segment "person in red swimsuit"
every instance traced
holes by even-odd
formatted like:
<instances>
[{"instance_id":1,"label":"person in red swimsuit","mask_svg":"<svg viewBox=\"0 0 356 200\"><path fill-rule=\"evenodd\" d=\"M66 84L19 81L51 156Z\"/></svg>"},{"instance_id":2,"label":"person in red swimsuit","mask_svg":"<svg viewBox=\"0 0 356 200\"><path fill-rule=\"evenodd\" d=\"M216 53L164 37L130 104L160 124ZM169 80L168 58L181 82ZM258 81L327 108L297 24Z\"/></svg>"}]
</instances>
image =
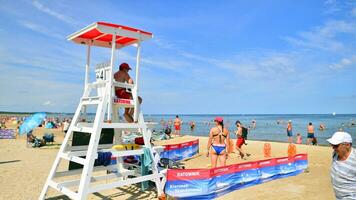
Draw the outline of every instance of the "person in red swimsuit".
<instances>
[{"instance_id":1,"label":"person in red swimsuit","mask_svg":"<svg viewBox=\"0 0 356 200\"><path fill-rule=\"evenodd\" d=\"M180 119L178 115L176 115L176 117L174 121L175 133L176 135L180 136L181 125L182 121Z\"/></svg>"},{"instance_id":2,"label":"person in red swimsuit","mask_svg":"<svg viewBox=\"0 0 356 200\"><path fill-rule=\"evenodd\" d=\"M133 81L130 76L128 72L131 70L130 66L126 63L122 63L119 67L119 71L117 71L114 75L114 77L115 81L124 83L133 84ZM127 92L126 88L116 87L115 89L115 93L118 98L125 99L133 99L132 96L133 95L129 92ZM132 108L125 108L125 111L124 116L126 120L126 121L130 123L134 121L133 117L134 109ZM140 104L142 103L142 99L139 95L138 99Z\"/></svg>"}]
</instances>

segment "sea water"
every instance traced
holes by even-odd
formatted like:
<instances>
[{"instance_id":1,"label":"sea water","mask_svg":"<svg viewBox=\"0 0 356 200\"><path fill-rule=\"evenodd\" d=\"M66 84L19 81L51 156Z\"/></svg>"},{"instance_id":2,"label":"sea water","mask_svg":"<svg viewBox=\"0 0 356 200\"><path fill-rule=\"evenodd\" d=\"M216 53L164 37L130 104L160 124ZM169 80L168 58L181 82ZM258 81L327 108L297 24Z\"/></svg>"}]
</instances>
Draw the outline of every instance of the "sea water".
<instances>
[{"instance_id":1,"label":"sea water","mask_svg":"<svg viewBox=\"0 0 356 200\"><path fill-rule=\"evenodd\" d=\"M271 141L287 142L287 135L286 130L288 121L291 120L293 129L293 138L295 142L297 133L301 134L304 144L306 143L307 135L307 126L310 121L313 124L318 142L319 145L328 145L326 139L330 138L335 131L343 130L351 134L353 141L353 146L356 147L356 119L356 114L338 114L334 115L330 114L252 114L245 115L241 114L231 115L217 115L213 114L199 115L182 114L178 116L183 122L181 129L181 135L205 136L208 137L210 129L215 125L213 121L216 116L222 116L224 119L224 125L230 132L231 138L236 138L235 132L236 128L235 123L238 119L246 127L250 127L248 137L249 140ZM171 127L174 132L173 124L168 124L169 120L173 122L176 115L144 115L145 121L157 122L153 129L158 132L163 130L167 125ZM65 118L72 118L74 114L68 113L49 113L47 117L58 118L62 121ZM95 114L88 114L88 121L94 120ZM319 126L322 122L326 126L326 130L319 130ZM195 124L195 128L191 130L190 124L193 120ZM256 127L252 128L252 121L256 121ZM160 123L164 121L164 125Z\"/></svg>"},{"instance_id":2,"label":"sea water","mask_svg":"<svg viewBox=\"0 0 356 200\"><path fill-rule=\"evenodd\" d=\"M330 138L334 132L341 130L350 133L353 139L353 146L356 146L356 114L340 114L336 115L328 114L285 114L281 115L273 114L260 114L258 115L221 115L224 119L224 125L230 132L231 138L236 138L235 132L236 128L235 123L237 119L246 127L250 127L248 137L249 140L273 141L286 142L288 138L286 130L288 121L291 120L292 124L294 141L296 141L296 137L297 133L300 133L304 144L306 143L307 135L307 127L310 121L313 124L315 132L319 145L328 145L326 139ZM184 135L209 136L209 131L214 125L213 119L218 115L179 115L179 118L183 121L181 133ZM167 124L168 120L174 121L176 115L145 115L145 120L159 123L154 127L156 131L162 130ZM319 126L321 123L325 125L326 129L320 131ZM190 124L193 120L195 123L195 128L191 130ZM255 121L255 128L253 128L252 121ZM165 122L164 127L160 122ZM173 126L171 130L175 130Z\"/></svg>"}]
</instances>

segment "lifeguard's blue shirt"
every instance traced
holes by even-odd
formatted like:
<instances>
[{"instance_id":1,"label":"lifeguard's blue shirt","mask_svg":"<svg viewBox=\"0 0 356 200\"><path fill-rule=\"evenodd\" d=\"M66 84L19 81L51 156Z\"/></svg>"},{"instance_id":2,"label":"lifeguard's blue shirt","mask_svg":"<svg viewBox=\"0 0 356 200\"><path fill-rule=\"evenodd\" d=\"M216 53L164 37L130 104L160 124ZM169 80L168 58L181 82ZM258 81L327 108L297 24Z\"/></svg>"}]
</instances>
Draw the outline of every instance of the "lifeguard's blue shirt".
<instances>
[{"instance_id":1,"label":"lifeguard's blue shirt","mask_svg":"<svg viewBox=\"0 0 356 200\"><path fill-rule=\"evenodd\" d=\"M356 200L356 151L353 147L349 156L345 161L338 161L337 158L337 154L334 154L331 169L331 179L336 198L336 199L341 200Z\"/></svg>"}]
</instances>

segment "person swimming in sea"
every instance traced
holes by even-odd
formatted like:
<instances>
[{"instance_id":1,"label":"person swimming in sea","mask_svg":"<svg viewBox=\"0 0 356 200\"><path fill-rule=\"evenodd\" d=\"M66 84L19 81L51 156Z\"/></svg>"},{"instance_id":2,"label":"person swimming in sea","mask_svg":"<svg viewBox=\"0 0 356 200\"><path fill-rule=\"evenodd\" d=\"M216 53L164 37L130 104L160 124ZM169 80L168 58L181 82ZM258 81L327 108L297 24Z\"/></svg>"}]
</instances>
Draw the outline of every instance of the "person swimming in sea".
<instances>
[{"instance_id":1,"label":"person swimming in sea","mask_svg":"<svg viewBox=\"0 0 356 200\"><path fill-rule=\"evenodd\" d=\"M327 127L323 124L325 123L320 123L319 128L319 130L324 131L326 128Z\"/></svg>"}]
</instances>

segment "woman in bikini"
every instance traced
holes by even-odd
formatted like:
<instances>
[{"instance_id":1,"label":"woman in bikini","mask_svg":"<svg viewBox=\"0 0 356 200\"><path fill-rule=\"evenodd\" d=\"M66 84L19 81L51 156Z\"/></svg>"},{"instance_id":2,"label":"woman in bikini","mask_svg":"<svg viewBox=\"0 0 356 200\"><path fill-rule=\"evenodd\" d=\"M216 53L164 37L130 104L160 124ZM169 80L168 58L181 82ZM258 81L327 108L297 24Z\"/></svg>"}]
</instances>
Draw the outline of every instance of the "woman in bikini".
<instances>
[{"instance_id":1,"label":"woman in bikini","mask_svg":"<svg viewBox=\"0 0 356 200\"><path fill-rule=\"evenodd\" d=\"M217 160L219 159L221 167L226 165L226 160L228 157L228 152L225 150L229 148L229 143L226 141L229 141L230 137L229 136L229 132L225 127L224 129L223 118L221 117L216 117L214 121L216 126L210 129L209 137L207 149L207 157L208 157L210 153L211 157L211 167L213 168L217 167Z\"/></svg>"}]
</instances>

